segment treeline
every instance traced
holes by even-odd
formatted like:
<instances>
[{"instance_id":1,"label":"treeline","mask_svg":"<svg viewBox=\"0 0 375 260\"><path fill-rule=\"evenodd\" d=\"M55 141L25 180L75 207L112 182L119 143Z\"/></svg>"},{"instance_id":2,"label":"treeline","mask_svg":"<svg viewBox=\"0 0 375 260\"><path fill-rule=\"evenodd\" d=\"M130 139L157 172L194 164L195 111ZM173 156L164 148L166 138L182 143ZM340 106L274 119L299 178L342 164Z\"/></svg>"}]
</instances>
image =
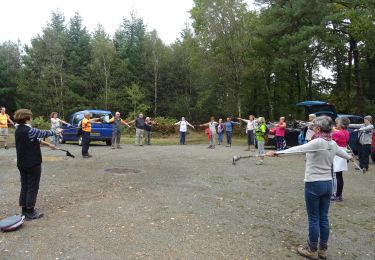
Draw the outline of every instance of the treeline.
<instances>
[{"instance_id":1,"label":"treeline","mask_svg":"<svg viewBox=\"0 0 375 260\"><path fill-rule=\"evenodd\" d=\"M124 19L114 35L108 35L100 24L92 33L84 26L83 18L77 13L67 21L62 13L54 12L41 34L34 37L29 45L22 46L18 43L6 42L0 44L0 104L12 111L21 107L31 108L36 115L48 116L51 111L57 111L64 117L77 110L88 108L98 108L120 111L128 117L142 111L147 115L177 118L184 116L191 121L207 121L209 116L246 115L252 113L274 119L281 115L296 117L298 112L293 104L303 100L325 100L333 102L340 112L361 114L370 113L375 114L375 2L360 0L333 1L323 0L257 0L258 11L250 11L242 0L194 0L195 5L191 11L192 27L186 26L174 43L167 45L159 38L157 32L147 30L142 18L137 17L133 14ZM320 71L322 67L329 68L333 74L333 81L326 78Z\"/></svg>"}]
</instances>

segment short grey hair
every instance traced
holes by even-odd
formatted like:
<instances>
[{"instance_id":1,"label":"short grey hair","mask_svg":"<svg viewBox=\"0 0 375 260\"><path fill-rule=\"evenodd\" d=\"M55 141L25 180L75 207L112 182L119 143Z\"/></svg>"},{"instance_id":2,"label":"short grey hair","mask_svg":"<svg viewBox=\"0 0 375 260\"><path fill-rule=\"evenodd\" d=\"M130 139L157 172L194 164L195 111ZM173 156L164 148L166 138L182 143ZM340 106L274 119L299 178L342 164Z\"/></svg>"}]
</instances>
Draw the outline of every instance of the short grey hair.
<instances>
[{"instance_id":1,"label":"short grey hair","mask_svg":"<svg viewBox=\"0 0 375 260\"><path fill-rule=\"evenodd\" d=\"M333 125L333 121L330 117L326 116L318 116L320 117L316 117L313 122L314 122L314 126L315 126L319 127L321 132L330 133L332 130Z\"/></svg>"},{"instance_id":2,"label":"short grey hair","mask_svg":"<svg viewBox=\"0 0 375 260\"><path fill-rule=\"evenodd\" d=\"M347 129L350 123L350 119L346 117L339 117L341 118L336 118L335 123L336 121L336 125L340 125L344 128L346 129L346 127Z\"/></svg>"},{"instance_id":3,"label":"short grey hair","mask_svg":"<svg viewBox=\"0 0 375 260\"><path fill-rule=\"evenodd\" d=\"M368 115L363 118L366 119L370 122L372 122L372 116Z\"/></svg>"},{"instance_id":4,"label":"short grey hair","mask_svg":"<svg viewBox=\"0 0 375 260\"><path fill-rule=\"evenodd\" d=\"M307 116L314 118L316 118L316 114L310 114Z\"/></svg>"}]
</instances>

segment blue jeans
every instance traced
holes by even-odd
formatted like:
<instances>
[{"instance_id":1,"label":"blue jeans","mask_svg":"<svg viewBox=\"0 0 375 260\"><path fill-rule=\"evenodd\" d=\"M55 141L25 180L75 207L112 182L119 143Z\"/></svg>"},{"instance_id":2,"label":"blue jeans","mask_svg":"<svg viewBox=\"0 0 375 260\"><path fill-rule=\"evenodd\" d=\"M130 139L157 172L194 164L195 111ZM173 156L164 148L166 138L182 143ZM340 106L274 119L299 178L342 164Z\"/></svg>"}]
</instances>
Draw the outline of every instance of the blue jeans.
<instances>
[{"instance_id":1,"label":"blue jeans","mask_svg":"<svg viewBox=\"0 0 375 260\"><path fill-rule=\"evenodd\" d=\"M186 132L184 132L180 131L180 145L184 145L185 144Z\"/></svg>"},{"instance_id":2,"label":"blue jeans","mask_svg":"<svg viewBox=\"0 0 375 260\"><path fill-rule=\"evenodd\" d=\"M330 230L329 226L328 213L330 204L330 200L332 192L332 181L318 181L314 182L305 182L305 199L307 212L308 216L309 232L309 239L308 243L310 248L314 251L318 249L318 241L320 236L319 249L326 249Z\"/></svg>"},{"instance_id":3,"label":"blue jeans","mask_svg":"<svg viewBox=\"0 0 375 260\"><path fill-rule=\"evenodd\" d=\"M218 133L218 143L221 144L223 143L223 139L224 133L222 132L220 133Z\"/></svg>"},{"instance_id":4,"label":"blue jeans","mask_svg":"<svg viewBox=\"0 0 375 260\"><path fill-rule=\"evenodd\" d=\"M227 131L226 134L227 144L230 145L231 145L231 140L232 132Z\"/></svg>"}]
</instances>

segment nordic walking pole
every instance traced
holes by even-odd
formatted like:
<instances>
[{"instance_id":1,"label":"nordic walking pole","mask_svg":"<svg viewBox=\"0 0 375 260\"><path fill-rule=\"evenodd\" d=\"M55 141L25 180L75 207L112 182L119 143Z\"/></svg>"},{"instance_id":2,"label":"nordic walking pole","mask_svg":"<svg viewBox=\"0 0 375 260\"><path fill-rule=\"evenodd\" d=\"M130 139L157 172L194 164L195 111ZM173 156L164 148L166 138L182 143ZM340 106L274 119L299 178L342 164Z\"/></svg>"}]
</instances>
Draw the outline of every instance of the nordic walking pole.
<instances>
[{"instance_id":1,"label":"nordic walking pole","mask_svg":"<svg viewBox=\"0 0 375 260\"><path fill-rule=\"evenodd\" d=\"M361 168L355 161L354 157L355 155L353 151L349 145L347 147L350 151L352 155L353 160L352 161L353 165L361 171L363 172L361 173L365 173L365 170L364 172L362 168L361 170Z\"/></svg>"},{"instance_id":2,"label":"nordic walking pole","mask_svg":"<svg viewBox=\"0 0 375 260\"><path fill-rule=\"evenodd\" d=\"M291 152L279 151L274 153L277 155L287 154L292 155L296 155L305 153L309 153L321 151L327 151L331 149L316 149L314 150L309 150L301 151ZM242 158L247 158L262 157L267 155L265 154L259 154L261 155L256 155L238 156L234 156L232 162L233 165L235 165L237 161L238 161Z\"/></svg>"}]
</instances>

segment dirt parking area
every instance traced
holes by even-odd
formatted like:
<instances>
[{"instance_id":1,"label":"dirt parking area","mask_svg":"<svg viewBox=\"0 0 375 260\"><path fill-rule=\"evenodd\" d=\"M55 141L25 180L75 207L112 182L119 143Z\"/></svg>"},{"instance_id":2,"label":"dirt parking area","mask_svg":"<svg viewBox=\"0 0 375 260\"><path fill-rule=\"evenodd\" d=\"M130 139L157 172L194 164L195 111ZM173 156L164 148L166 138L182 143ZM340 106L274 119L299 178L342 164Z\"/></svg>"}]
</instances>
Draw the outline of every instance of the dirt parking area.
<instances>
[{"instance_id":1,"label":"dirt parking area","mask_svg":"<svg viewBox=\"0 0 375 260\"><path fill-rule=\"evenodd\" d=\"M232 155L245 154L243 146L221 147L211 150L202 145L143 146L123 145L123 150L112 150L103 145L91 146L90 151L94 157L90 159L81 159L79 146L66 144L61 146L67 148L78 157L66 160L63 153L43 148L44 161L41 185L37 205L46 215L41 219L25 223L20 230L10 233L0 233L0 259L303 259L295 253L295 247L305 242L307 235L307 220L304 202L304 156L293 156L266 159L264 166L255 166L256 159L243 159L235 167L231 163ZM369 173L359 174L350 165L350 171L345 173L344 202L332 204L330 211L331 234L329 244L329 259L375 259L375 167L372 162ZM8 150L0 149L0 218L18 213L19 173L16 167L15 148Z\"/></svg>"}]
</instances>

